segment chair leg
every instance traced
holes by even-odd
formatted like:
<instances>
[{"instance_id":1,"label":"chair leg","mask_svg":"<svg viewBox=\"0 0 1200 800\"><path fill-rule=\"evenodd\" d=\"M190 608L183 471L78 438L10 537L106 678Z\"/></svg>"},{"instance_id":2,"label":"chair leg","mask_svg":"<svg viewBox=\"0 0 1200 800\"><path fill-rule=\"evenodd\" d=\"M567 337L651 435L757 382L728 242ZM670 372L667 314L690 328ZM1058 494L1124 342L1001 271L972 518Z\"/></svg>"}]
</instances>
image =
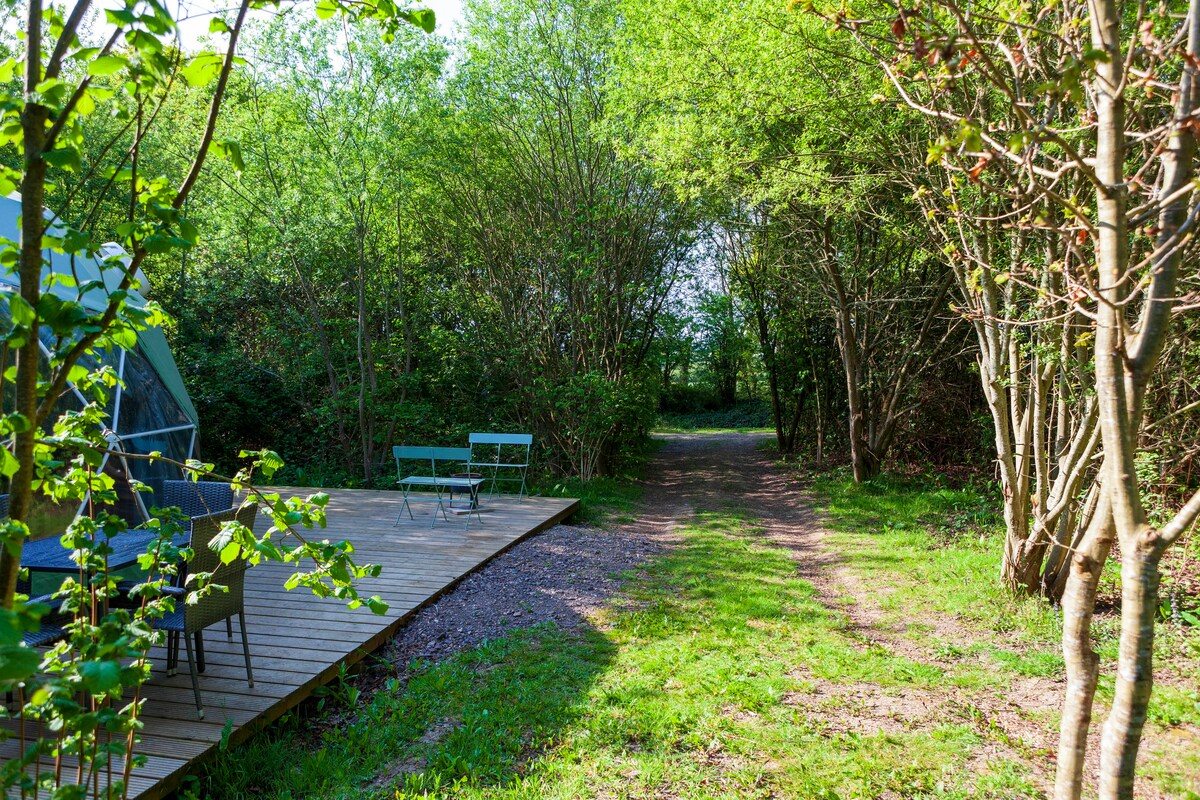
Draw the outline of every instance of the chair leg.
<instances>
[{"instance_id":1,"label":"chair leg","mask_svg":"<svg viewBox=\"0 0 1200 800\"><path fill-rule=\"evenodd\" d=\"M232 642L233 640L232 617L226 618L227 636L227 640Z\"/></svg>"},{"instance_id":2,"label":"chair leg","mask_svg":"<svg viewBox=\"0 0 1200 800\"><path fill-rule=\"evenodd\" d=\"M203 673L206 667L205 662L202 634L199 630L194 635L197 659L196 661L197 671Z\"/></svg>"},{"instance_id":3,"label":"chair leg","mask_svg":"<svg viewBox=\"0 0 1200 800\"><path fill-rule=\"evenodd\" d=\"M448 522L448 518L443 501L443 490L439 487L437 487L437 507L431 515L431 529L436 525L436 516L439 510L443 515L444 519Z\"/></svg>"},{"instance_id":4,"label":"chair leg","mask_svg":"<svg viewBox=\"0 0 1200 800\"><path fill-rule=\"evenodd\" d=\"M396 525L399 524L405 511L407 511L411 520L415 521L415 520L408 497L410 491L408 486L403 486L402 503L402 507L397 516Z\"/></svg>"},{"instance_id":5,"label":"chair leg","mask_svg":"<svg viewBox=\"0 0 1200 800\"><path fill-rule=\"evenodd\" d=\"M185 633L181 635L185 642L189 664L189 671L191 679L198 716L201 720L205 717L199 688L198 673L196 667L195 655L193 651L193 639Z\"/></svg>"},{"instance_id":6,"label":"chair leg","mask_svg":"<svg viewBox=\"0 0 1200 800\"><path fill-rule=\"evenodd\" d=\"M240 611L238 615L239 617L239 626L241 633L249 688L254 688L254 683L251 660L248 642L244 611Z\"/></svg>"},{"instance_id":7,"label":"chair leg","mask_svg":"<svg viewBox=\"0 0 1200 800\"><path fill-rule=\"evenodd\" d=\"M167 637L167 662L166 666L167 676L171 677L175 675L177 671L178 649L178 635L174 632L169 631Z\"/></svg>"}]
</instances>

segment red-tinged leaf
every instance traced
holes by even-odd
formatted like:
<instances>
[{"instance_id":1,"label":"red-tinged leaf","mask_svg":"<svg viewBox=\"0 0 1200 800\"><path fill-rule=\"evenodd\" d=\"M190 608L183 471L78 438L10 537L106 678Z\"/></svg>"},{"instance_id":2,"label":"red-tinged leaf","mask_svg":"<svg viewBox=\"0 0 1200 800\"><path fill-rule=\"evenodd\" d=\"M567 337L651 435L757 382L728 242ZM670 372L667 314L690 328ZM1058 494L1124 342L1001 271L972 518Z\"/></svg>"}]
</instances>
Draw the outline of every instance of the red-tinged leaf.
<instances>
[{"instance_id":1,"label":"red-tinged leaf","mask_svg":"<svg viewBox=\"0 0 1200 800\"><path fill-rule=\"evenodd\" d=\"M995 155L989 152L982 155L968 173L969 177L972 182L977 182L980 176L987 168L994 156Z\"/></svg>"},{"instance_id":2,"label":"red-tinged leaf","mask_svg":"<svg viewBox=\"0 0 1200 800\"><path fill-rule=\"evenodd\" d=\"M896 39L903 40L907 27L903 14L899 14L891 26L891 30Z\"/></svg>"}]
</instances>

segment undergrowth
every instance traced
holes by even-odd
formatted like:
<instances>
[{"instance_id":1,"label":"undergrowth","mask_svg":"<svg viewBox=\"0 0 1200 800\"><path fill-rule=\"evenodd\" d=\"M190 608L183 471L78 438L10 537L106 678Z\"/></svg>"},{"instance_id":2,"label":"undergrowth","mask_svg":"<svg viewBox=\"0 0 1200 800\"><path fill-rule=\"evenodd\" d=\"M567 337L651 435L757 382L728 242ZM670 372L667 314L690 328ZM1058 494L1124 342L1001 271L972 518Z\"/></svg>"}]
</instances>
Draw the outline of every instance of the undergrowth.
<instances>
[{"instance_id":1,"label":"undergrowth","mask_svg":"<svg viewBox=\"0 0 1200 800\"><path fill-rule=\"evenodd\" d=\"M747 401L727 408L715 409L700 409L684 412L663 412L655 429L662 432L690 432L694 433L724 431L748 432L762 430L772 430L772 419L769 406L761 401Z\"/></svg>"}]
</instances>

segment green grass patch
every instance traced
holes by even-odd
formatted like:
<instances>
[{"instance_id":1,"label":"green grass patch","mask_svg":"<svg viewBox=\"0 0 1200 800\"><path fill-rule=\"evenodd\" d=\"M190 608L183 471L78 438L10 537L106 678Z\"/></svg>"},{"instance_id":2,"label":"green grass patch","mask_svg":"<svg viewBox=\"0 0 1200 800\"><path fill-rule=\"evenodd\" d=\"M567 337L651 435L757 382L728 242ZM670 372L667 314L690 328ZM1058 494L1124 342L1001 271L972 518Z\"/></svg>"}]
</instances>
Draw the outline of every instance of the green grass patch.
<instances>
[{"instance_id":1,"label":"green grass patch","mask_svg":"<svg viewBox=\"0 0 1200 800\"><path fill-rule=\"evenodd\" d=\"M827 525L833 532L828 543L864 581L891 623L908 623L911 636L927 640L928 622L951 615L978 637L973 645L944 644L939 656L982 656L983 666L956 668L956 682L967 685L1004 687L1017 677L1057 678L1062 675L1061 617L1045 600L1016 596L1001 585L999 578L1004 535L999 499L984 487L949 488L932 475L918 479L883 476L857 486L844 470L812 476L812 487L827 517ZM1200 724L1200 696L1171 686L1156 686L1149 711L1150 719L1163 725ZM1095 618L1092 635L1103 663L1112 664L1118 655L1119 620L1112 614ZM1156 639L1156 660L1164 664L1180 646L1164 635ZM1098 694L1101 703L1112 698L1112 679L1102 674Z\"/></svg>"},{"instance_id":2,"label":"green grass patch","mask_svg":"<svg viewBox=\"0 0 1200 800\"><path fill-rule=\"evenodd\" d=\"M497 798L670 797L703 798L938 796L1026 797L1033 793L1022 768L1006 762L967 766L982 738L967 718L947 718L920 730L853 732L838 724L840 715L804 702L816 685L857 687L894 695L948 685L948 674L863 641L817 599L813 586L798 578L790 553L764 543L750 518L728 511L700 516L679 531L682 542L630 579L626 593L587 628L577 633L541 626L491 642L437 665L420 665L408 684L377 691L352 711L352 720L313 737L297 716L217 760L196 795L226 798Z\"/></svg>"},{"instance_id":3,"label":"green grass patch","mask_svg":"<svg viewBox=\"0 0 1200 800\"><path fill-rule=\"evenodd\" d=\"M628 478L599 477L586 482L573 478L564 478L539 484L534 488L534 493L547 496L576 498L580 500L580 508L573 518L573 522L599 525L632 521L642 494L642 486Z\"/></svg>"},{"instance_id":4,"label":"green grass patch","mask_svg":"<svg viewBox=\"0 0 1200 800\"><path fill-rule=\"evenodd\" d=\"M620 464L620 471L614 475L597 477L585 482L573 477L547 477L531 482L530 494L546 496L578 498L581 506L572 521L580 523L602 525L613 523L620 524L634 521L643 490L638 481L648 460L663 445L662 441L646 437L624 451Z\"/></svg>"},{"instance_id":5,"label":"green grass patch","mask_svg":"<svg viewBox=\"0 0 1200 800\"><path fill-rule=\"evenodd\" d=\"M653 433L679 433L702 434L737 433L774 433L774 428L764 426L744 427L714 427L692 428L671 425L661 421L655 428Z\"/></svg>"},{"instance_id":6,"label":"green grass patch","mask_svg":"<svg viewBox=\"0 0 1200 800\"><path fill-rule=\"evenodd\" d=\"M999 564L1003 540L1003 520L997 515L998 503L986 490L978 487L952 488L938 485L935 479L915 480L885 476L857 485L841 470L815 477L813 485L833 533L828 544L846 559L849 566L871 583L886 590L880 605L897 621L949 615L982 629L1006 634L1030 646L1058 646L1060 626L1053 609L1042 601L1015 596L1001 585Z\"/></svg>"}]
</instances>

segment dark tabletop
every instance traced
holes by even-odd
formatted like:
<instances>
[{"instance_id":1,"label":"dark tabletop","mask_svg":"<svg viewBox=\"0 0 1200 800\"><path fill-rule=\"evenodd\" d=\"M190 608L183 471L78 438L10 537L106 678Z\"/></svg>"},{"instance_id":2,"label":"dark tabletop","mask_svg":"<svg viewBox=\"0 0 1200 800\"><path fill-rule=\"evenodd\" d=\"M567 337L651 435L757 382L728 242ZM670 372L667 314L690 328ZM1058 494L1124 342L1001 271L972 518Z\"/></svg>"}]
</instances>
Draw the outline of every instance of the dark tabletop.
<instances>
[{"instance_id":1,"label":"dark tabletop","mask_svg":"<svg viewBox=\"0 0 1200 800\"><path fill-rule=\"evenodd\" d=\"M78 566L71 558L71 551L63 547L60 537L54 536L43 539L25 542L19 566L38 572L73 573L78 571ZM157 532L148 530L130 530L111 538L109 544L113 551L108 557L109 570L115 570L136 564L138 558L157 537ZM177 547L186 546L190 540L190 533L182 533L173 538Z\"/></svg>"}]
</instances>

